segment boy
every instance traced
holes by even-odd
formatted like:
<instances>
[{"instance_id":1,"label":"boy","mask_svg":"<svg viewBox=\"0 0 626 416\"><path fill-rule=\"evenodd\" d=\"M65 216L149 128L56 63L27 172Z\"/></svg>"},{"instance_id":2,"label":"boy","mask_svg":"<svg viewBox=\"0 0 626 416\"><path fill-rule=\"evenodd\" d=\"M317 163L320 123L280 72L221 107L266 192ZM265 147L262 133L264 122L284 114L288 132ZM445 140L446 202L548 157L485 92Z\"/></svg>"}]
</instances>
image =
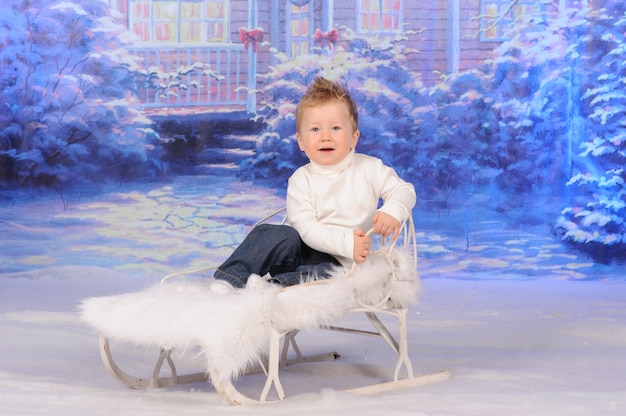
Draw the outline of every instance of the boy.
<instances>
[{"instance_id":1,"label":"boy","mask_svg":"<svg viewBox=\"0 0 626 416\"><path fill-rule=\"evenodd\" d=\"M370 238L364 233L373 227L374 231L384 237L391 235L395 238L399 235L400 225L409 215L416 201L414 186L400 178L393 169L384 165L381 160L354 151L359 138L357 109L348 92L338 84L318 77L304 95L296 109L296 137L300 149L311 162L296 170L288 182L286 207L289 225L262 225L255 227L242 243L216 271L214 277L228 282L236 287L244 287L250 274L265 276L269 273L269 280L287 286L299 283L309 277L323 278L335 266L341 265L349 267L355 262L363 262L369 254ZM378 209L379 198L384 204Z\"/></svg>"}]
</instances>

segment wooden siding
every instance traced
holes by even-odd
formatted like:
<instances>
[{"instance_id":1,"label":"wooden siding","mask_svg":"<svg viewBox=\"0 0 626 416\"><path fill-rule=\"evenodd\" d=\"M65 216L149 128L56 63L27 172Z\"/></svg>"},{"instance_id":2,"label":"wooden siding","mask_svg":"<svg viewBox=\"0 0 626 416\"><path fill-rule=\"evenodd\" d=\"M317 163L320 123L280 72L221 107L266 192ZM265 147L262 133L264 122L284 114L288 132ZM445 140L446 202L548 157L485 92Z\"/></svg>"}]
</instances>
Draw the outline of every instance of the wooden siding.
<instances>
[{"instance_id":1,"label":"wooden siding","mask_svg":"<svg viewBox=\"0 0 626 416\"><path fill-rule=\"evenodd\" d=\"M460 9L461 45L460 70L462 71L477 68L481 65L484 60L489 57L494 48L498 46L499 42L485 42L480 40L479 31L480 33L480 23L477 18L480 12L480 0L460 0Z\"/></svg>"},{"instance_id":2,"label":"wooden siding","mask_svg":"<svg viewBox=\"0 0 626 416\"><path fill-rule=\"evenodd\" d=\"M411 36L407 46L420 52L409 58L410 66L422 73L422 79L427 85L431 85L439 80L439 75L435 72L446 72L448 64L447 52L448 32L448 11L445 0L421 2L405 1L405 28L411 30L423 30L418 36Z\"/></svg>"}]
</instances>

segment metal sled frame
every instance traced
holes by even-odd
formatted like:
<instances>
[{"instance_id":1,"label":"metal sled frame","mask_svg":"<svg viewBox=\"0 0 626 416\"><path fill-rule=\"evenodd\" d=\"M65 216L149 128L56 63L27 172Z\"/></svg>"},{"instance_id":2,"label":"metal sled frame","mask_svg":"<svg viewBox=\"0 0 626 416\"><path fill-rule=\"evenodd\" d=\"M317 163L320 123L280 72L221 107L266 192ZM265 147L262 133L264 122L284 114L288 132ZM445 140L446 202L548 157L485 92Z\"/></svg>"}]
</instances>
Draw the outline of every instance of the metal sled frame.
<instances>
[{"instance_id":1,"label":"metal sled frame","mask_svg":"<svg viewBox=\"0 0 626 416\"><path fill-rule=\"evenodd\" d=\"M116 363L113 357L108 338L100 336L100 354L106 368L117 381L130 388L141 389L173 386L179 384L201 382L211 379L216 390L224 399L233 404L247 404L270 403L277 400L267 399L272 389L279 400L283 400L286 396L279 377L280 369L306 362L332 361L342 357L335 352L313 356L303 356L295 338L299 331L297 328L282 332L270 327L270 342L266 357L258 366L250 370L247 374L263 372L266 376L266 381L258 398L249 397L238 390L230 380L221 384L216 383L217 378L203 372L183 375L178 375L176 366L169 350L161 349L150 377L136 377L124 372ZM322 329L358 335L382 338L397 355L396 364L389 381L345 390L350 393L368 395L425 385L445 380L451 377L450 371L442 371L430 374L415 376L408 352L407 321L407 308L399 308L388 298L376 305L367 305L357 299L358 306L348 312L353 313L363 313L375 329L369 330L331 326L323 326ZM417 246L413 221L411 217L403 226L402 240L406 249L413 249L413 260L417 260ZM397 322L396 338L378 316L392 316ZM214 267L174 273L164 277L162 283L177 276L208 271ZM266 222L284 212L284 208L260 220L256 225ZM169 367L170 377L159 377L165 361ZM395 242L382 250L392 251ZM295 354L295 358L287 359L291 349ZM278 289L277 296L283 291L288 291L289 287ZM324 284L324 280L310 282L316 284Z\"/></svg>"}]
</instances>

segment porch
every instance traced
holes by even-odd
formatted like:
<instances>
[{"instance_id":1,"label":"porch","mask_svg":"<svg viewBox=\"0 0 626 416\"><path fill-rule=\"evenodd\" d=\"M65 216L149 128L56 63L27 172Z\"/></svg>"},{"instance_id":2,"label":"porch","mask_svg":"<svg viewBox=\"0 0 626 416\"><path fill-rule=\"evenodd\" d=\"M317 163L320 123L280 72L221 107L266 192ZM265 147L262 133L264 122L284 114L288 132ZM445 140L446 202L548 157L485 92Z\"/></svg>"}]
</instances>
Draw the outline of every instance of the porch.
<instances>
[{"instance_id":1,"label":"porch","mask_svg":"<svg viewBox=\"0 0 626 416\"><path fill-rule=\"evenodd\" d=\"M232 111L243 110L250 112L254 111L256 106L255 90L256 64L255 52L250 47L248 51L243 44L221 43L205 43L186 46L143 45L132 47L130 52L141 59L145 70L138 93L142 108L153 109L166 107L174 109L194 107L228 108Z\"/></svg>"}]
</instances>

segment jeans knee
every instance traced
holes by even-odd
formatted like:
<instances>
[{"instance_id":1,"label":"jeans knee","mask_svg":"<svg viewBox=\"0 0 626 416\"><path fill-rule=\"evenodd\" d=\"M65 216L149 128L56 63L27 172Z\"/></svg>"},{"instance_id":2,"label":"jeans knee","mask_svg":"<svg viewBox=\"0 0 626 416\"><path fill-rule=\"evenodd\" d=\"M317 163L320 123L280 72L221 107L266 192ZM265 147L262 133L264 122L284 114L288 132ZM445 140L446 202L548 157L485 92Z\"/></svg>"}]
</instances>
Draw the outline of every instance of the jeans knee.
<instances>
[{"instance_id":1,"label":"jeans knee","mask_svg":"<svg viewBox=\"0 0 626 416\"><path fill-rule=\"evenodd\" d=\"M285 240L288 241L293 244L297 244L299 245L301 241L299 233L292 227L291 226L283 225L284 229L283 231Z\"/></svg>"},{"instance_id":2,"label":"jeans knee","mask_svg":"<svg viewBox=\"0 0 626 416\"><path fill-rule=\"evenodd\" d=\"M260 241L264 241L270 244L276 244L299 245L301 240L298 232L292 227L287 225L267 224L260 224L250 232L255 234L254 238L258 238Z\"/></svg>"}]
</instances>

